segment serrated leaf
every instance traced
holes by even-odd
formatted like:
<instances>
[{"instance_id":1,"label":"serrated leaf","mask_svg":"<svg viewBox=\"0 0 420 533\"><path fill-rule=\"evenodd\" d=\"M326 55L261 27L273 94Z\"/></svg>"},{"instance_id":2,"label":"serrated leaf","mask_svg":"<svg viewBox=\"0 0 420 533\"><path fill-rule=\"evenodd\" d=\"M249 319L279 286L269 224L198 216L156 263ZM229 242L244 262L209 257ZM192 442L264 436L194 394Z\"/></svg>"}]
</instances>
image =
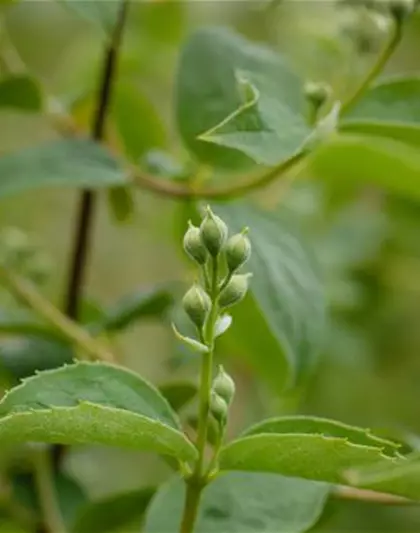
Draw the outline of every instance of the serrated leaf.
<instances>
[{"instance_id":1,"label":"serrated leaf","mask_svg":"<svg viewBox=\"0 0 420 533\"><path fill-rule=\"evenodd\" d=\"M289 433L312 434L322 435L328 437L337 437L349 440L350 443L366 446L374 446L382 449L384 455L394 456L399 448L398 444L373 434L370 430L348 425L337 421L324 418L309 416L286 416L266 420L255 425L247 429L242 436L247 436L259 434L270 434L274 433L279 434Z\"/></svg>"},{"instance_id":2,"label":"serrated leaf","mask_svg":"<svg viewBox=\"0 0 420 533\"><path fill-rule=\"evenodd\" d=\"M128 532L127 526L132 526L135 522L139 524L142 520L145 511L152 497L155 492L155 488L149 487L111 496L92 502L80 510L76 519L74 527L72 529L72 533L95 533ZM138 524L135 530L138 531Z\"/></svg>"},{"instance_id":3,"label":"serrated leaf","mask_svg":"<svg viewBox=\"0 0 420 533\"><path fill-rule=\"evenodd\" d=\"M106 1L98 0L81 1L79 0L58 0L61 2L80 16L89 21L99 28L108 36L112 34L116 21L117 21L119 9L121 4L121 0Z\"/></svg>"},{"instance_id":4,"label":"serrated leaf","mask_svg":"<svg viewBox=\"0 0 420 533\"><path fill-rule=\"evenodd\" d=\"M168 310L173 303L173 297L166 287L162 286L151 288L134 289L130 294L124 296L111 307L104 311L100 320L89 325L89 329L97 334L102 331L115 332L121 331L133 324L140 319L160 317Z\"/></svg>"},{"instance_id":5,"label":"serrated leaf","mask_svg":"<svg viewBox=\"0 0 420 533\"><path fill-rule=\"evenodd\" d=\"M252 252L247 268L253 275L249 294L244 302L234 309L234 318L232 326L224 338L241 347L241 352L277 391L296 382L305 375L314 362L322 344L325 332L325 300L318 267L307 245L302 237L289 221L272 213L263 211L244 202L215 207L216 211L228 225L231 232L240 232L244 226L249 226Z\"/></svg>"},{"instance_id":6,"label":"serrated leaf","mask_svg":"<svg viewBox=\"0 0 420 533\"><path fill-rule=\"evenodd\" d=\"M310 132L302 112L305 104L300 80L282 58L269 49L247 40L243 37L224 28L205 28L197 31L186 44L182 52L177 79L177 107L178 127L186 145L200 159L215 166L230 168L250 165L250 159L264 164L274 165L296 152ZM244 98L244 83L238 83L238 75L240 80L244 80L247 90ZM199 140L203 133L207 141ZM208 141L220 145L214 147Z\"/></svg>"},{"instance_id":7,"label":"serrated leaf","mask_svg":"<svg viewBox=\"0 0 420 533\"><path fill-rule=\"evenodd\" d=\"M420 166L420 159L419 150L404 143L383 138L351 135L340 135L326 143L314 152L309 161L310 169L314 176L325 181L336 181L340 179L340 183L363 184L373 184L391 192L411 198L420 198L420 182L419 178Z\"/></svg>"},{"instance_id":8,"label":"serrated leaf","mask_svg":"<svg viewBox=\"0 0 420 533\"><path fill-rule=\"evenodd\" d=\"M63 140L50 142L36 147L26 149L0 157L0 198L13 194L49 187L87 187L95 189L124 184L126 180L123 171L113 157L103 148L90 140L74 139Z\"/></svg>"},{"instance_id":9,"label":"serrated leaf","mask_svg":"<svg viewBox=\"0 0 420 533\"><path fill-rule=\"evenodd\" d=\"M240 472L242 473L224 473L204 489L195 529L195 533L254 533L263 531L281 533L300 533L309 529L318 519L325 503L329 488L326 484L288 478L278 475ZM147 513L144 533L171 533L178 531L185 495L185 489L181 480L174 480L161 488L153 499Z\"/></svg>"},{"instance_id":10,"label":"serrated leaf","mask_svg":"<svg viewBox=\"0 0 420 533\"><path fill-rule=\"evenodd\" d=\"M394 77L377 84L367 91L359 101L346 112L342 118L341 129L345 131L350 131L384 136L418 145L420 144L420 77Z\"/></svg>"},{"instance_id":11,"label":"serrated leaf","mask_svg":"<svg viewBox=\"0 0 420 533\"><path fill-rule=\"evenodd\" d=\"M82 444L93 443L147 450L172 456L185 460L193 459L197 451L180 431L179 421L167 402L154 387L132 372L116 366L96 363L79 363L51 371L46 371L26 380L19 386L9 391L0 403L0 441L4 443L22 442L26 440L67 444Z\"/></svg>"},{"instance_id":12,"label":"serrated leaf","mask_svg":"<svg viewBox=\"0 0 420 533\"><path fill-rule=\"evenodd\" d=\"M152 103L146 96L142 94L140 88L132 84L124 83L126 84L119 83L116 88L115 94L113 98L112 115L123 144L126 153L132 161L137 163L141 157L145 154L148 149L165 146L166 137L165 130L161 120L157 112Z\"/></svg>"},{"instance_id":13,"label":"serrated leaf","mask_svg":"<svg viewBox=\"0 0 420 533\"><path fill-rule=\"evenodd\" d=\"M311 434L296 433L272 434L264 433L241 438L232 442L223 448L220 455L220 467L224 470L233 470L271 472L291 476L339 484L346 484L345 472L352 468L368 466L380 463L384 466L406 461L402 458L394 458L384 455L380 447L356 444L345 438ZM392 493L392 487L388 487L388 491Z\"/></svg>"},{"instance_id":14,"label":"serrated leaf","mask_svg":"<svg viewBox=\"0 0 420 533\"><path fill-rule=\"evenodd\" d=\"M14 75L0 81L0 109L5 108L9 108L29 112L34 112L42 110L43 101L40 88L36 80L28 76L22 75Z\"/></svg>"},{"instance_id":15,"label":"serrated leaf","mask_svg":"<svg viewBox=\"0 0 420 533\"><path fill-rule=\"evenodd\" d=\"M196 385L192 383L186 382L177 382L173 383L167 383L159 386L159 391L165 398L168 402L174 411L178 411L190 402L197 394L198 390Z\"/></svg>"}]
</instances>

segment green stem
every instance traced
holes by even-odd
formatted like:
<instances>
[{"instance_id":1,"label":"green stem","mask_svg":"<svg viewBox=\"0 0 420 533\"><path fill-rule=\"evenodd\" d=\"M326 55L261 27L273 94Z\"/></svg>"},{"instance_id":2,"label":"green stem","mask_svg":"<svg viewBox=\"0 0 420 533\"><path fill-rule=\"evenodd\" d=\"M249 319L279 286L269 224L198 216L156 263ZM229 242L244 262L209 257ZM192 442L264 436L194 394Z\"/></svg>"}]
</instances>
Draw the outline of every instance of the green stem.
<instances>
[{"instance_id":1,"label":"green stem","mask_svg":"<svg viewBox=\"0 0 420 533\"><path fill-rule=\"evenodd\" d=\"M199 414L196 446L198 451L198 457L192 476L186 480L187 487L182 520L181 522L180 533L192 533L195 525L202 491L207 482L207 476L204 470L205 454L207 439L207 434L212 377L212 371L214 347L214 329L218 311L217 299L219 294L218 281L218 258L212 258L211 263L211 271L210 294L212 302L211 310L202 334L200 340L209 347L209 352L203 355L201 370L199 398Z\"/></svg>"},{"instance_id":2,"label":"green stem","mask_svg":"<svg viewBox=\"0 0 420 533\"><path fill-rule=\"evenodd\" d=\"M137 168L131 167L131 178L135 184L142 188L163 196L185 199L198 199L203 198L224 201L230 200L244 195L269 185L293 168L306 157L307 151L303 150L298 152L274 167L260 171L254 173L240 182L221 187L197 188L181 185L173 181L165 180L159 180L154 176L148 175L142 172L140 173Z\"/></svg>"},{"instance_id":3,"label":"green stem","mask_svg":"<svg viewBox=\"0 0 420 533\"><path fill-rule=\"evenodd\" d=\"M209 408L210 396L212 380L212 371L214 344L214 327L217 316L218 275L218 262L215 257L212 261L210 294L212 302L211 309L201 341L209 347L209 352L203 355L200 382L200 401L198 427L197 446L199 456L194 474L196 478L202 477L207 437L207 431Z\"/></svg>"},{"instance_id":4,"label":"green stem","mask_svg":"<svg viewBox=\"0 0 420 533\"><path fill-rule=\"evenodd\" d=\"M48 533L66 533L66 528L64 523L56 496L56 492L53 474L52 464L50 455L47 449L43 448L34 450L33 455L33 460L35 480L40 504Z\"/></svg>"},{"instance_id":5,"label":"green stem","mask_svg":"<svg viewBox=\"0 0 420 533\"><path fill-rule=\"evenodd\" d=\"M202 493L203 485L195 483L191 478L187 484L186 491L184 511L181 523L180 529L180 533L192 533L194 529L196 523L198 511Z\"/></svg>"},{"instance_id":6,"label":"green stem","mask_svg":"<svg viewBox=\"0 0 420 533\"><path fill-rule=\"evenodd\" d=\"M402 25L399 23L394 23L393 30L388 42L368 73L349 100L343 104L340 114L343 115L360 99L371 84L382 71L398 45L400 43L402 36Z\"/></svg>"}]
</instances>

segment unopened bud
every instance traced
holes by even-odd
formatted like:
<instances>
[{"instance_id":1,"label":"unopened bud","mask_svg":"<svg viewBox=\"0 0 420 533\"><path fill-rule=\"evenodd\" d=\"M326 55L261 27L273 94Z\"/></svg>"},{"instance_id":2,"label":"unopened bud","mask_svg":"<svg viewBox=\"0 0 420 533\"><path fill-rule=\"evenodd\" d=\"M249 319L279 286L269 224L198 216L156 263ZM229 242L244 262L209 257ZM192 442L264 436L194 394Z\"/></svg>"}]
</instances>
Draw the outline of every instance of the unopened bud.
<instances>
[{"instance_id":1,"label":"unopened bud","mask_svg":"<svg viewBox=\"0 0 420 533\"><path fill-rule=\"evenodd\" d=\"M211 255L215 257L219 254L226 242L228 233L228 228L221 218L214 214L208 205L206 214L201 224L200 231L201 238L203 243Z\"/></svg>"},{"instance_id":2,"label":"unopened bud","mask_svg":"<svg viewBox=\"0 0 420 533\"><path fill-rule=\"evenodd\" d=\"M247 231L247 227L240 233L232 236L227 242L225 250L225 253L227 265L230 272L234 272L246 262L249 258L251 254L251 245L249 240L246 235Z\"/></svg>"},{"instance_id":3,"label":"unopened bud","mask_svg":"<svg viewBox=\"0 0 420 533\"><path fill-rule=\"evenodd\" d=\"M304 90L305 96L315 109L319 109L327 100L331 94L331 88L327 84L320 82L313 82L311 81L306 83Z\"/></svg>"},{"instance_id":4,"label":"unopened bud","mask_svg":"<svg viewBox=\"0 0 420 533\"><path fill-rule=\"evenodd\" d=\"M188 229L185 234L183 242L184 249L188 255L200 265L204 265L207 259L208 254L206 248L203 243L201 239L200 233L200 229L192 224L190 220Z\"/></svg>"},{"instance_id":5,"label":"unopened bud","mask_svg":"<svg viewBox=\"0 0 420 533\"><path fill-rule=\"evenodd\" d=\"M193 323L199 328L203 327L211 308L211 300L207 293L198 285L194 284L186 293L183 299L183 308Z\"/></svg>"},{"instance_id":6,"label":"unopened bud","mask_svg":"<svg viewBox=\"0 0 420 533\"><path fill-rule=\"evenodd\" d=\"M247 292L249 284L249 278L253 275L249 273L243 274L233 275L231 279L225 288L221 291L218 302L221 308L232 306L242 300L245 296Z\"/></svg>"},{"instance_id":7,"label":"unopened bud","mask_svg":"<svg viewBox=\"0 0 420 533\"><path fill-rule=\"evenodd\" d=\"M399 25L414 11L414 0L391 0L389 3L389 10L392 16Z\"/></svg>"},{"instance_id":8,"label":"unopened bud","mask_svg":"<svg viewBox=\"0 0 420 533\"><path fill-rule=\"evenodd\" d=\"M225 424L228 412L228 406L225 400L219 395L213 391L210 398L210 412L217 422L221 424Z\"/></svg>"},{"instance_id":9,"label":"unopened bud","mask_svg":"<svg viewBox=\"0 0 420 533\"><path fill-rule=\"evenodd\" d=\"M221 365L220 365L218 373L213 383L212 390L218 395L223 398L228 406L232 401L233 397L235 393L235 384L233 380L230 375L226 373Z\"/></svg>"}]
</instances>

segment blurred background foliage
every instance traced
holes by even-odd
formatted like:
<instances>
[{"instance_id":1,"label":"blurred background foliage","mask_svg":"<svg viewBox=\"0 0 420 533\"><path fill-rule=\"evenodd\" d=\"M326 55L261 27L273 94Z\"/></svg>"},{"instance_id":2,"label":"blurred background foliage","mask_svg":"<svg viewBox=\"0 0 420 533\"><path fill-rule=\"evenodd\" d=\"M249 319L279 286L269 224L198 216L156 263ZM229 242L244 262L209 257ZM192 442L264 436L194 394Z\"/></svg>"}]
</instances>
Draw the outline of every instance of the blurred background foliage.
<instances>
[{"instance_id":1,"label":"blurred background foliage","mask_svg":"<svg viewBox=\"0 0 420 533\"><path fill-rule=\"evenodd\" d=\"M326 416L408 439L414 448L420 447L420 310L420 207L416 195L403 194L397 186L384 188L360 174L367 155L357 146L348 160L337 163L319 159L286 182L278 182L257 194L258 201L269 209L294 215L321 263L329 305L329 335L315 372L305 385L281 395L241 358L240 348L232 355L222 342L218 355L237 379L238 389L230 430L233 434L264 414L301 413ZM189 2L158 0L132 3L120 58L117 81L107 131L107 141L115 152L123 151L132 162L181 180L186 169L195 167L177 135L173 112L175 72L181 45L195 28L210 24L230 26L253 40L264 41L285 55L304 79L327 81L340 99L350 95L386 41L380 21L374 20L361 8L322 0L282 1L269 5L264 2L195 1ZM80 128L88 129L95 106L95 93L104 42L103 27L82 17L59 2L46 1L2 2L0 8L0 155L58 137L47 113L39 112L37 85L50 108L60 105L68 109ZM83 312L87 322L100 320L102 308L137 290L142 297L155 286L178 288L179 282L194 279L180 251L180 238L185 228L187 205L138 189L133 192L134 209L129 224L115 223L107 193L100 193L100 207L95 226ZM43 290L58 306L62 306L78 192L71 189L32 191L0 200L0 228L15 226L27 232L45 249L52 266ZM121 361L154 382L196 377L197 359L178 347L168 326L168 303L159 302L156 311L147 312L111 338ZM165 479L169 469L160 460L124 451L95 447L71 448L65 459L66 470L92 499L127 490L137 490ZM316 531L420 532L420 509L331 501ZM50 350L58 350L38 338L4 335L0 339L0 359L8 373L22 378L44 363ZM416 73L420 68L420 15L412 18L399 48L387 66L385 74ZM19 88L27 92L28 109L18 109L13 100L16 90L1 86L11 73L29 76L30 83ZM23 464L19 450L0 458L0 468ZM5 292L0 295L2 309L17 306ZM21 531L4 518L0 531ZM387 163L375 169L375 175L388 174ZM3 491L0 477L0 496L6 503L8 489ZM62 361L72 359L63 345ZM391 177L397 183L405 177L397 174Z\"/></svg>"}]
</instances>

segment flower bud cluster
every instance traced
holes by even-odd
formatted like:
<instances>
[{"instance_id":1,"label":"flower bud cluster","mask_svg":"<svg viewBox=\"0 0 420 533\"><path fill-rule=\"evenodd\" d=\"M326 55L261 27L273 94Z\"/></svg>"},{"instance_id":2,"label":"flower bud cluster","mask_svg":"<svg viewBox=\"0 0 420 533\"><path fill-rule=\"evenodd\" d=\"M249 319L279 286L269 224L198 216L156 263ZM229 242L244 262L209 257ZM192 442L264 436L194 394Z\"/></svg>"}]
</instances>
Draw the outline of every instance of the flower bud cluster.
<instances>
[{"instance_id":1,"label":"flower bud cluster","mask_svg":"<svg viewBox=\"0 0 420 533\"><path fill-rule=\"evenodd\" d=\"M190 223L183 240L183 247L188 256L197 263L205 274L209 262L224 259L227 267L227 277L218 284L218 294L214 295L220 309L229 307L234 305L243 299L247 292L251 274L242 274L236 273L249 258L251 254L251 245L247 234L249 229L245 228L242 232L228 237L228 227L224 221L208 207L199 228ZM201 331L205 325L212 307L212 301L208 292L209 288L204 289L196 282L187 292L183 299L183 306L186 313L195 326Z\"/></svg>"}]
</instances>

